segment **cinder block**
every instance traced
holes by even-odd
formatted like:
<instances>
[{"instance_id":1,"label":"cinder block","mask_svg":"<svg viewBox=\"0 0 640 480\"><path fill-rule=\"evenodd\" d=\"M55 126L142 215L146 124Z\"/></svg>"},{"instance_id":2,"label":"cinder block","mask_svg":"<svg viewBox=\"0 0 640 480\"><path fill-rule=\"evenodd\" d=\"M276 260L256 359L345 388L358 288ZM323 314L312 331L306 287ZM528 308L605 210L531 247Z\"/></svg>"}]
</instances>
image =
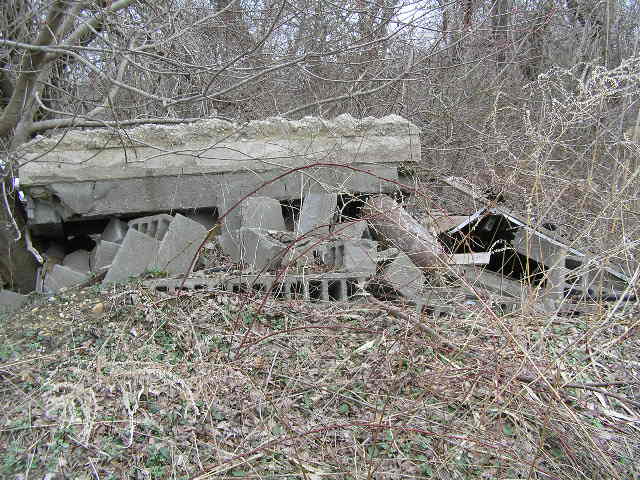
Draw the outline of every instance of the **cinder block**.
<instances>
[{"instance_id":1,"label":"cinder block","mask_svg":"<svg viewBox=\"0 0 640 480\"><path fill-rule=\"evenodd\" d=\"M127 233L120 248L117 253L108 272L103 281L103 285L115 282L124 281L129 279L129 277L137 276L145 272L149 265L156 259L159 243L156 239L131 228Z\"/></svg>"},{"instance_id":2,"label":"cinder block","mask_svg":"<svg viewBox=\"0 0 640 480\"><path fill-rule=\"evenodd\" d=\"M120 244L123 240L129 227L126 223L116 218L111 218L105 229L102 234L101 239L109 242L116 243Z\"/></svg>"},{"instance_id":3,"label":"cinder block","mask_svg":"<svg viewBox=\"0 0 640 480\"><path fill-rule=\"evenodd\" d=\"M413 299L420 295L424 282L424 278L422 272L404 253L400 253L396 259L384 269L382 278L397 291L407 298Z\"/></svg>"},{"instance_id":4,"label":"cinder block","mask_svg":"<svg viewBox=\"0 0 640 480\"><path fill-rule=\"evenodd\" d=\"M349 272L366 272L375 273L376 269L376 247L371 247L363 243L366 241L344 241L344 248L342 270Z\"/></svg>"},{"instance_id":5,"label":"cinder block","mask_svg":"<svg viewBox=\"0 0 640 480\"><path fill-rule=\"evenodd\" d=\"M67 255L66 255L62 263L63 266L70 268L78 272L87 274L91 271L90 264L89 256L89 252L85 250L77 250Z\"/></svg>"},{"instance_id":6,"label":"cinder block","mask_svg":"<svg viewBox=\"0 0 640 480\"><path fill-rule=\"evenodd\" d=\"M22 307L27 301L28 297L24 295L8 290L0 289L0 313L10 313L15 311Z\"/></svg>"},{"instance_id":7,"label":"cinder block","mask_svg":"<svg viewBox=\"0 0 640 480\"><path fill-rule=\"evenodd\" d=\"M224 227L223 231L232 234L243 228L254 228L266 230L276 230L281 231L286 230L282 213L282 209L279 201L270 197L258 196L252 196L247 198L224 218ZM241 198L239 194L231 194L223 198L221 209L222 213L226 212L230 208Z\"/></svg>"},{"instance_id":8,"label":"cinder block","mask_svg":"<svg viewBox=\"0 0 640 480\"><path fill-rule=\"evenodd\" d=\"M73 287L85 281L89 278L89 275L76 271L71 268L61 265L54 265L51 271L46 276L44 281L43 290L47 293L58 293L62 288Z\"/></svg>"},{"instance_id":9,"label":"cinder block","mask_svg":"<svg viewBox=\"0 0 640 480\"><path fill-rule=\"evenodd\" d=\"M156 215L143 217L132 220L128 223L130 229L134 229L142 233L154 238L159 241L163 240L165 235L168 230L170 225L174 218L170 215L166 214L160 214Z\"/></svg>"},{"instance_id":10,"label":"cinder block","mask_svg":"<svg viewBox=\"0 0 640 480\"><path fill-rule=\"evenodd\" d=\"M306 195L299 216L296 232L300 235L313 231L319 227L332 224L335 216L337 204L337 195L324 193L311 193Z\"/></svg>"},{"instance_id":11,"label":"cinder block","mask_svg":"<svg viewBox=\"0 0 640 480\"><path fill-rule=\"evenodd\" d=\"M91 272L98 273L112 264L121 245L109 241L101 240L92 251L90 257Z\"/></svg>"},{"instance_id":12,"label":"cinder block","mask_svg":"<svg viewBox=\"0 0 640 480\"><path fill-rule=\"evenodd\" d=\"M277 268L281 263L286 246L278 241L271 238L263 231L256 229L244 228L239 231L241 242L241 262L251 266L253 271L261 271L265 269Z\"/></svg>"},{"instance_id":13,"label":"cinder block","mask_svg":"<svg viewBox=\"0 0 640 480\"><path fill-rule=\"evenodd\" d=\"M207 237L208 233L207 229L199 223L179 214L177 214L170 223L167 231L159 246L157 258L152 264L151 268L166 272L171 275L184 274L190 273L189 271L193 258L197 253L198 249Z\"/></svg>"}]
</instances>

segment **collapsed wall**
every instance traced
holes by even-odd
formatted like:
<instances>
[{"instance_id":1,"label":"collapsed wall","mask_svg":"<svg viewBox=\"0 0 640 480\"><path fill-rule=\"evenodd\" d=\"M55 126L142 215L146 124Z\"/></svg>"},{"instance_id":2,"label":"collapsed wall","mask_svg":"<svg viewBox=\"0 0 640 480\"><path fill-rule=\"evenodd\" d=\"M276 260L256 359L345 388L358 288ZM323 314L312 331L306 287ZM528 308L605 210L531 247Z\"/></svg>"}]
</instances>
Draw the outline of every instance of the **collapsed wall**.
<instances>
[{"instance_id":1,"label":"collapsed wall","mask_svg":"<svg viewBox=\"0 0 640 480\"><path fill-rule=\"evenodd\" d=\"M64 238L63 223L150 213L218 207L230 196L237 198L269 182L258 194L280 200L304 197L307 193L324 191L374 193L390 192L397 189L398 168L408 162L417 162L420 158L419 128L401 117L392 115L379 119L370 118L356 119L347 114L330 121L309 116L297 121L272 118L243 125L216 119L171 126L147 125L126 130L101 129L72 131L53 137L39 137L25 147L19 167L20 184L26 196L28 222L33 235ZM301 169L293 174L279 177L291 169Z\"/></svg>"}]
</instances>

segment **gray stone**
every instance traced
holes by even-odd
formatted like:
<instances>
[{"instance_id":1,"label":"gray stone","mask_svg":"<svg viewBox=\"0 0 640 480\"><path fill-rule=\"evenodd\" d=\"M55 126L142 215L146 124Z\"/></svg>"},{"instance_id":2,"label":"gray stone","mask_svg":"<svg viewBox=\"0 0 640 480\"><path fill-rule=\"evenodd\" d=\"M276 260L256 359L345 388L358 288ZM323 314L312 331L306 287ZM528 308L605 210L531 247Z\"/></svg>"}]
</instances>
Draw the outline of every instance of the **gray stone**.
<instances>
[{"instance_id":1,"label":"gray stone","mask_svg":"<svg viewBox=\"0 0 640 480\"><path fill-rule=\"evenodd\" d=\"M90 264L92 272L99 273L104 269L110 266L115 258L120 247L119 244L111 242L105 240L101 240L92 251L90 257Z\"/></svg>"},{"instance_id":2,"label":"gray stone","mask_svg":"<svg viewBox=\"0 0 640 480\"><path fill-rule=\"evenodd\" d=\"M129 229L124 239L122 244L115 257L110 268L105 277L102 284L125 281L132 277L138 276L145 272L150 264L156 260L159 243L156 239L134 229Z\"/></svg>"},{"instance_id":3,"label":"gray stone","mask_svg":"<svg viewBox=\"0 0 640 480\"><path fill-rule=\"evenodd\" d=\"M128 222L129 228L134 229L149 236L154 238L159 241L162 241L169 228L170 225L175 218L168 214L159 214L156 215L137 218Z\"/></svg>"},{"instance_id":4,"label":"gray stone","mask_svg":"<svg viewBox=\"0 0 640 480\"><path fill-rule=\"evenodd\" d=\"M166 272L171 275L184 274L188 274L193 260L197 253L199 248L205 240L208 234L207 229L199 223L189 219L183 215L177 214L171 222L165 235L159 246L158 253L156 261L152 263L152 269Z\"/></svg>"},{"instance_id":5,"label":"gray stone","mask_svg":"<svg viewBox=\"0 0 640 480\"><path fill-rule=\"evenodd\" d=\"M54 265L50 272L47 273L44 280L43 289L45 293L57 293L63 288L67 288L75 286L88 280L89 275L74 270L66 266L60 265Z\"/></svg>"},{"instance_id":6,"label":"gray stone","mask_svg":"<svg viewBox=\"0 0 640 480\"><path fill-rule=\"evenodd\" d=\"M333 223L336 212L337 202L337 195L330 193L311 193L306 195L300 213L296 230L299 236L315 230L319 227L326 228Z\"/></svg>"},{"instance_id":7,"label":"gray stone","mask_svg":"<svg viewBox=\"0 0 640 480\"><path fill-rule=\"evenodd\" d=\"M260 271L278 267L281 263L286 246L270 237L265 232L258 229L244 228L239 231L241 240L241 263L250 265L253 271Z\"/></svg>"},{"instance_id":8,"label":"gray stone","mask_svg":"<svg viewBox=\"0 0 640 480\"><path fill-rule=\"evenodd\" d=\"M103 232L101 239L110 242L120 244L123 240L126 234L129 227L126 223L116 218L112 218Z\"/></svg>"},{"instance_id":9,"label":"gray stone","mask_svg":"<svg viewBox=\"0 0 640 480\"><path fill-rule=\"evenodd\" d=\"M89 256L89 252L85 250L77 250L67 255L66 255L62 263L62 265L70 268L78 272L88 274L91 270Z\"/></svg>"},{"instance_id":10,"label":"gray stone","mask_svg":"<svg viewBox=\"0 0 640 480\"><path fill-rule=\"evenodd\" d=\"M15 311L22 307L27 301L28 297L24 295L8 290L0 289L0 314L5 313L10 313Z\"/></svg>"},{"instance_id":11,"label":"gray stone","mask_svg":"<svg viewBox=\"0 0 640 480\"><path fill-rule=\"evenodd\" d=\"M332 229L332 236L335 238L340 238L344 239L357 240L363 238L363 237L368 229L368 225L366 220L358 220L358 221L339 223L334 225Z\"/></svg>"},{"instance_id":12,"label":"gray stone","mask_svg":"<svg viewBox=\"0 0 640 480\"><path fill-rule=\"evenodd\" d=\"M382 278L397 291L405 297L409 299L415 299L420 295L424 282L424 278L422 272L410 259L406 254L400 253L397 258L386 267L383 272Z\"/></svg>"}]
</instances>

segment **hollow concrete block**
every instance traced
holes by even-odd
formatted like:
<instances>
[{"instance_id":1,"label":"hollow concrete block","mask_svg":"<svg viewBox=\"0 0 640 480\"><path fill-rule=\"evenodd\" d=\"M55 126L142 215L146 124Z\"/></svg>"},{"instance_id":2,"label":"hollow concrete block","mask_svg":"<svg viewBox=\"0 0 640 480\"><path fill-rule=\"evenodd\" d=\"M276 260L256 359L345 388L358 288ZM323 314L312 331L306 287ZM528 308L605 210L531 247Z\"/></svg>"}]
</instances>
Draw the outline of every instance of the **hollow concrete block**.
<instances>
[{"instance_id":1,"label":"hollow concrete block","mask_svg":"<svg viewBox=\"0 0 640 480\"><path fill-rule=\"evenodd\" d=\"M231 233L236 232L242 228L256 228L266 230L275 230L282 231L286 229L282 213L282 208L279 201L273 198L262 196L250 196L228 213L224 219L224 231ZM221 208L223 213L236 204L242 197L238 194L233 193L223 197Z\"/></svg>"},{"instance_id":2,"label":"hollow concrete block","mask_svg":"<svg viewBox=\"0 0 640 480\"><path fill-rule=\"evenodd\" d=\"M163 240L165 235L168 230L170 225L175 218L168 214L159 214L151 216L137 218L129 221L128 225L130 229L134 229L142 233L154 238L159 241Z\"/></svg>"},{"instance_id":3,"label":"hollow concrete block","mask_svg":"<svg viewBox=\"0 0 640 480\"><path fill-rule=\"evenodd\" d=\"M197 253L199 248L205 240L208 234L208 230L201 224L182 215L177 214L170 223L162 241L160 242L156 260L151 264L151 268L166 272L171 275L184 274L190 273L189 271L193 258Z\"/></svg>"},{"instance_id":4,"label":"hollow concrete block","mask_svg":"<svg viewBox=\"0 0 640 480\"><path fill-rule=\"evenodd\" d=\"M244 228L239 231L241 240L241 262L251 266L252 270L257 271L278 267L281 263L286 246L278 241L271 238L265 232L258 229Z\"/></svg>"},{"instance_id":5,"label":"hollow concrete block","mask_svg":"<svg viewBox=\"0 0 640 480\"><path fill-rule=\"evenodd\" d=\"M141 275L156 258L158 251L159 242L154 238L131 228L127 232L122 244L115 257L110 268L103 281L103 285L127 280L131 277Z\"/></svg>"}]
</instances>

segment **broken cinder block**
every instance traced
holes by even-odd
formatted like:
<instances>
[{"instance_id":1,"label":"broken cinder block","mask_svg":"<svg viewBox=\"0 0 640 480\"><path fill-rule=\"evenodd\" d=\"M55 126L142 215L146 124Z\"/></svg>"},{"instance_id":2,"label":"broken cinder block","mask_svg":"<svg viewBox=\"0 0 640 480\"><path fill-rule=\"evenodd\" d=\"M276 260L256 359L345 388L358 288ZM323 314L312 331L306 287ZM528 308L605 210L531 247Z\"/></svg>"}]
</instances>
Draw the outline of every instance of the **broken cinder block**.
<instances>
[{"instance_id":1,"label":"broken cinder block","mask_svg":"<svg viewBox=\"0 0 640 480\"><path fill-rule=\"evenodd\" d=\"M197 253L199 248L205 240L208 234L208 230L203 225L180 214L176 214L167 229L159 246L156 260L151 263L149 268L166 272L171 275L184 274L188 274L194 257Z\"/></svg>"},{"instance_id":2,"label":"broken cinder block","mask_svg":"<svg viewBox=\"0 0 640 480\"><path fill-rule=\"evenodd\" d=\"M411 260L406 254L400 253L395 260L388 265L383 271L382 278L397 291L405 297L411 299L415 299L420 295L424 282L424 278L422 272Z\"/></svg>"},{"instance_id":3,"label":"broken cinder block","mask_svg":"<svg viewBox=\"0 0 640 480\"><path fill-rule=\"evenodd\" d=\"M168 214L160 214L156 215L138 218L131 220L128 224L130 229L134 229L142 233L154 238L159 241L162 241L170 225L175 218Z\"/></svg>"},{"instance_id":4,"label":"broken cinder block","mask_svg":"<svg viewBox=\"0 0 640 480\"><path fill-rule=\"evenodd\" d=\"M296 227L296 231L299 236L311 232L315 232L322 233L325 229L327 233L329 226L333 223L337 206L337 195L332 193L310 193L305 196Z\"/></svg>"},{"instance_id":5,"label":"broken cinder block","mask_svg":"<svg viewBox=\"0 0 640 480\"><path fill-rule=\"evenodd\" d=\"M286 230L282 213L282 209L279 201L273 198L261 196L251 196L245 199L224 217L224 227L223 231L233 234L242 228L254 228L266 230ZM223 199L221 207L221 211L223 214L240 200L241 196L231 194Z\"/></svg>"},{"instance_id":6,"label":"broken cinder block","mask_svg":"<svg viewBox=\"0 0 640 480\"><path fill-rule=\"evenodd\" d=\"M91 271L90 264L89 256L89 252L85 250L77 250L65 256L62 265L69 268L81 273L87 274Z\"/></svg>"},{"instance_id":7,"label":"broken cinder block","mask_svg":"<svg viewBox=\"0 0 640 480\"><path fill-rule=\"evenodd\" d=\"M111 265L120 247L119 244L104 240L100 240L90 254L90 261L91 271L95 273L99 273L104 269Z\"/></svg>"},{"instance_id":8,"label":"broken cinder block","mask_svg":"<svg viewBox=\"0 0 640 480\"><path fill-rule=\"evenodd\" d=\"M120 248L117 253L102 283L104 285L115 282L125 281L132 277L140 275L145 272L148 266L156 259L159 243L156 239L131 228L127 233Z\"/></svg>"},{"instance_id":9,"label":"broken cinder block","mask_svg":"<svg viewBox=\"0 0 640 480\"><path fill-rule=\"evenodd\" d=\"M51 271L47 273L44 280L43 289L46 293L57 293L63 288L67 288L75 286L84 282L90 278L88 274L76 271L66 266L60 265L54 265Z\"/></svg>"},{"instance_id":10,"label":"broken cinder block","mask_svg":"<svg viewBox=\"0 0 640 480\"><path fill-rule=\"evenodd\" d=\"M120 244L123 240L129 227L126 223L122 221L117 218L111 218L105 229L102 234L101 239L110 242Z\"/></svg>"}]
</instances>

